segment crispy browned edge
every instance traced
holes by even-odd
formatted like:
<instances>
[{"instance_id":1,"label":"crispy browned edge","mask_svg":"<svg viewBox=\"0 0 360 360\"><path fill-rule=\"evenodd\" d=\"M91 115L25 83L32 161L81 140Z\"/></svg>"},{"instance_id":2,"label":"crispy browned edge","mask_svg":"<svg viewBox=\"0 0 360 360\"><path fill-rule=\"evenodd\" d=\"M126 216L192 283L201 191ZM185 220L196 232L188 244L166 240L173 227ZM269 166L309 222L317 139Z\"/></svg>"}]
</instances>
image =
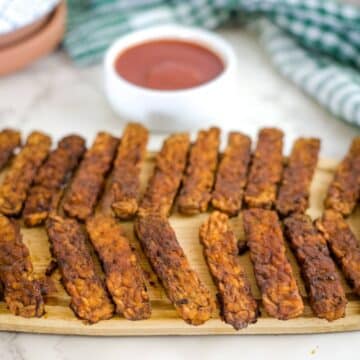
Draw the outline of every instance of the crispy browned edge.
<instances>
[{"instance_id":1,"label":"crispy browned edge","mask_svg":"<svg viewBox=\"0 0 360 360\"><path fill-rule=\"evenodd\" d=\"M351 214L354 209L360 194L360 137L353 138L353 140L348 153L338 167L331 183L329 187L325 201L325 208L335 210L346 216Z\"/></svg>"},{"instance_id":2,"label":"crispy browned edge","mask_svg":"<svg viewBox=\"0 0 360 360\"><path fill-rule=\"evenodd\" d=\"M251 323L255 323L259 313L258 305L251 292L250 284L244 270L239 261L238 256L237 241L234 233L230 227L228 216L215 210L200 227L199 236L204 249L204 255L210 271L218 291L218 297L221 308L221 314L225 322L231 325L237 330L247 327Z\"/></svg>"},{"instance_id":3,"label":"crispy browned edge","mask_svg":"<svg viewBox=\"0 0 360 360\"><path fill-rule=\"evenodd\" d=\"M196 272L192 270L184 252L179 243L171 226L166 218L154 215L149 215L142 217L138 217L135 221L134 227L135 233L141 244L155 272L162 283L168 297L175 307L181 317L188 323L194 325L199 325L205 323L210 317L215 307L214 300L209 291L200 279Z\"/></svg>"},{"instance_id":4,"label":"crispy browned edge","mask_svg":"<svg viewBox=\"0 0 360 360\"><path fill-rule=\"evenodd\" d=\"M190 141L188 133L178 133L170 136L166 139L160 152L157 154L155 168L152 176L149 182L143 198L140 204L138 213L142 216L149 214L157 214L166 217L169 215L176 195L178 191L186 164L188 151L190 146Z\"/></svg>"},{"instance_id":5,"label":"crispy browned edge","mask_svg":"<svg viewBox=\"0 0 360 360\"><path fill-rule=\"evenodd\" d=\"M212 206L217 209L226 213L232 216L237 215L241 208L244 189L246 182L248 167L251 155L251 139L247 136L239 132L230 132L228 139L228 144L221 161L217 172L214 190L212 194Z\"/></svg>"},{"instance_id":6,"label":"crispy browned edge","mask_svg":"<svg viewBox=\"0 0 360 360\"><path fill-rule=\"evenodd\" d=\"M110 169L116 150L118 143L118 139L105 132L99 132L91 148L85 154L76 173L68 191L66 193L64 198L63 207L65 213L69 216L77 219L83 221L92 214L100 193L104 185L106 175Z\"/></svg>"},{"instance_id":7,"label":"crispy browned edge","mask_svg":"<svg viewBox=\"0 0 360 360\"><path fill-rule=\"evenodd\" d=\"M309 205L310 186L317 164L320 147L320 140L316 138L298 138L294 144L289 159L288 164L284 171L281 185L279 189L278 196L276 202L276 210L283 216L287 216L293 213L304 213Z\"/></svg>"},{"instance_id":8,"label":"crispy browned edge","mask_svg":"<svg viewBox=\"0 0 360 360\"><path fill-rule=\"evenodd\" d=\"M264 128L259 131L257 146L253 155L248 177L244 198L246 205L251 208L258 208L271 209L276 199L277 186L281 179L283 168L283 159L282 155L283 139L283 132L276 128Z\"/></svg>"},{"instance_id":9,"label":"crispy browned edge","mask_svg":"<svg viewBox=\"0 0 360 360\"><path fill-rule=\"evenodd\" d=\"M41 292L41 288L40 281L36 280L33 275L33 268L28 250L22 239L20 231L20 227L16 221L0 215L0 279L4 288L4 295L5 301L11 313L25 317L41 317L44 313L44 301Z\"/></svg>"},{"instance_id":10,"label":"crispy browned edge","mask_svg":"<svg viewBox=\"0 0 360 360\"><path fill-rule=\"evenodd\" d=\"M7 215L18 215L21 211L29 189L40 166L46 158L50 150L51 142L50 137L40 132L34 132L29 135L25 145L20 152L15 158L0 187L0 213Z\"/></svg>"},{"instance_id":11,"label":"crispy browned edge","mask_svg":"<svg viewBox=\"0 0 360 360\"><path fill-rule=\"evenodd\" d=\"M86 234L79 223L74 219L67 219L50 213L46 226L53 255L57 262L61 275L61 279L65 289L71 298L70 307L78 317L90 323L95 323L101 320L112 318L114 307L100 278L96 271L95 265L86 242Z\"/></svg>"},{"instance_id":12,"label":"crispy browned edge","mask_svg":"<svg viewBox=\"0 0 360 360\"><path fill-rule=\"evenodd\" d=\"M0 132L0 170L2 170L9 160L14 153L14 151L21 143L21 137L20 132L12 129L5 129Z\"/></svg>"},{"instance_id":13,"label":"crispy browned edge","mask_svg":"<svg viewBox=\"0 0 360 360\"><path fill-rule=\"evenodd\" d=\"M189 158L189 162L186 168L182 186L178 200L178 208L181 213L186 214L195 214L205 212L211 199L211 193L215 177L218 159L218 151L220 140L220 128L213 127L208 130L201 130L198 134L197 140L191 148Z\"/></svg>"},{"instance_id":14,"label":"crispy browned edge","mask_svg":"<svg viewBox=\"0 0 360 360\"><path fill-rule=\"evenodd\" d=\"M331 258L325 239L317 230L309 216L302 214L294 214L284 220L285 234L290 243L300 267L303 279L309 295L309 299L311 307L316 316L331 321L344 317L347 302L344 290L332 259Z\"/></svg>"},{"instance_id":15,"label":"crispy browned edge","mask_svg":"<svg viewBox=\"0 0 360 360\"><path fill-rule=\"evenodd\" d=\"M38 173L35 178L34 183L29 192L24 208L23 215L26 226L35 226L43 224L47 218L54 198L66 181L69 174L74 170L85 150L85 141L82 137L75 135L69 135L60 140L57 149L51 152L48 158L40 168Z\"/></svg>"},{"instance_id":16,"label":"crispy browned edge","mask_svg":"<svg viewBox=\"0 0 360 360\"><path fill-rule=\"evenodd\" d=\"M323 215L322 218L317 220L316 225L326 239L329 246L330 250L336 261L340 266L345 276L353 290L360 297L360 243L351 229L340 213L332 210L326 210Z\"/></svg>"},{"instance_id":17,"label":"crispy browned edge","mask_svg":"<svg viewBox=\"0 0 360 360\"><path fill-rule=\"evenodd\" d=\"M250 257L254 267L255 278L262 294L262 301L265 309L269 315L281 320L284 320L296 317L303 313L304 307L294 275L292 268L287 258L284 240L280 223L276 211L254 208L243 211L243 221L246 239L250 250Z\"/></svg>"},{"instance_id":18,"label":"crispy browned edge","mask_svg":"<svg viewBox=\"0 0 360 360\"><path fill-rule=\"evenodd\" d=\"M146 148L148 141L149 134L147 129L140 124L136 123L129 123L126 127L121 139L114 162L113 170L110 179L102 205L112 210L115 215L119 218L125 220L133 218L136 214L138 209L138 204L140 193L140 179L141 167L146 155Z\"/></svg>"},{"instance_id":19,"label":"crispy browned edge","mask_svg":"<svg viewBox=\"0 0 360 360\"><path fill-rule=\"evenodd\" d=\"M97 214L87 220L86 226L91 241L102 263L106 277L106 282L107 288L116 306L117 313L122 314L127 320L137 320L146 319L151 316L151 310L150 301L145 282L144 275L135 251L131 247L129 241L122 227L118 221L110 215L106 214Z\"/></svg>"}]
</instances>

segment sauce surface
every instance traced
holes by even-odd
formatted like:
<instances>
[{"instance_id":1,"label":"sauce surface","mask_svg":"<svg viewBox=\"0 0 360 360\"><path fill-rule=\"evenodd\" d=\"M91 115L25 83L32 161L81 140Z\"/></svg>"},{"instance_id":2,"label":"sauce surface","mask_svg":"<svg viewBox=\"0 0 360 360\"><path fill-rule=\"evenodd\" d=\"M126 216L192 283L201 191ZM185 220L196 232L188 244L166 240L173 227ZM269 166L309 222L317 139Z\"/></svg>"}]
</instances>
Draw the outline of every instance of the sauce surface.
<instances>
[{"instance_id":1,"label":"sauce surface","mask_svg":"<svg viewBox=\"0 0 360 360\"><path fill-rule=\"evenodd\" d=\"M115 62L115 68L117 73L126 80L136 85L147 88L161 90L177 90L190 88L198 86L208 82L222 73L224 69L224 64L220 57L205 47L194 43L178 40L156 40L142 43L129 48L123 52L119 54Z\"/></svg>"}]
</instances>

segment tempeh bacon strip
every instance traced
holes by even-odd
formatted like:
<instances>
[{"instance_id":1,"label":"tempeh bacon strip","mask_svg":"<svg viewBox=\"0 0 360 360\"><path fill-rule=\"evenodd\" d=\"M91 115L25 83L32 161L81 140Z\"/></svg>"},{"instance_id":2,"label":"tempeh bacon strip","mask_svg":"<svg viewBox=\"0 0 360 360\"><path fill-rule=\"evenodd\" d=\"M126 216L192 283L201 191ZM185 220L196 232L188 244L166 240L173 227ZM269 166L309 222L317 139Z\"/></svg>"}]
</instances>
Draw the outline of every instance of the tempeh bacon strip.
<instances>
[{"instance_id":1,"label":"tempeh bacon strip","mask_svg":"<svg viewBox=\"0 0 360 360\"><path fill-rule=\"evenodd\" d=\"M186 164L187 156L190 145L189 135L185 133L181 133L172 135L166 139L161 150L156 157L156 162L154 172L150 180L143 198L140 204L138 213L142 216L150 214L157 214L166 217L169 215L176 195L178 191Z\"/></svg>"},{"instance_id":2,"label":"tempeh bacon strip","mask_svg":"<svg viewBox=\"0 0 360 360\"><path fill-rule=\"evenodd\" d=\"M83 221L92 214L98 198L104 184L105 177L110 169L116 150L118 144L118 140L108 133L100 132L96 137L93 145L86 153L76 173L68 191L65 195L64 199L63 208L65 212L68 216L76 218Z\"/></svg>"},{"instance_id":3,"label":"tempeh bacon strip","mask_svg":"<svg viewBox=\"0 0 360 360\"><path fill-rule=\"evenodd\" d=\"M151 310L150 302L144 279L144 275L135 252L131 248L129 241L119 222L110 215L104 214L97 214L87 220L86 226L91 241L102 263L105 272L107 288L116 306L117 313L121 314L129 320L138 320L150 318Z\"/></svg>"},{"instance_id":4,"label":"tempeh bacon strip","mask_svg":"<svg viewBox=\"0 0 360 360\"><path fill-rule=\"evenodd\" d=\"M343 219L342 215L335 211L331 210L327 210L323 215L316 223L317 227L322 233L327 241L330 250L336 261L340 266L345 276L355 293L360 297L360 243L345 220Z\"/></svg>"},{"instance_id":5,"label":"tempeh bacon strip","mask_svg":"<svg viewBox=\"0 0 360 360\"><path fill-rule=\"evenodd\" d=\"M310 304L316 316L331 321L344 317L347 299L334 263L330 256L325 238L319 233L309 217L304 214L294 214L284 220L285 232L299 264L304 282L309 294Z\"/></svg>"},{"instance_id":6,"label":"tempeh bacon strip","mask_svg":"<svg viewBox=\"0 0 360 360\"><path fill-rule=\"evenodd\" d=\"M19 226L16 222L0 214L0 279L3 285L5 301L11 313L25 317L41 317L44 313L44 303L41 291L40 281L34 279L33 273L33 269L28 249L23 242Z\"/></svg>"},{"instance_id":7,"label":"tempeh bacon strip","mask_svg":"<svg viewBox=\"0 0 360 360\"><path fill-rule=\"evenodd\" d=\"M204 248L204 255L213 278L218 290L222 316L225 322L231 325L237 330L248 326L248 324L256 322L258 314L258 308L257 303L252 295L250 285L247 277L243 268L239 262L238 255L237 241L234 233L230 227L228 216L215 210L209 217L200 228L200 240Z\"/></svg>"},{"instance_id":8,"label":"tempeh bacon strip","mask_svg":"<svg viewBox=\"0 0 360 360\"><path fill-rule=\"evenodd\" d=\"M249 137L239 132L233 132L229 134L227 147L220 163L216 177L215 187L212 196L212 203L213 207L230 215L236 215L241 209L243 195L251 153L251 141Z\"/></svg>"},{"instance_id":9,"label":"tempeh bacon strip","mask_svg":"<svg viewBox=\"0 0 360 360\"><path fill-rule=\"evenodd\" d=\"M178 207L180 212L186 214L195 214L205 212L211 199L211 193L214 181L218 158L218 151L220 140L220 132L219 128L213 127L206 131L204 130L199 132L196 142L191 148L189 158L189 163L186 169L183 183L178 200Z\"/></svg>"},{"instance_id":10,"label":"tempeh bacon strip","mask_svg":"<svg viewBox=\"0 0 360 360\"><path fill-rule=\"evenodd\" d=\"M123 315L127 320L138 320L150 318L151 313L151 309L149 296L146 287L144 279L144 275L135 252L131 247L130 243L121 225L113 216L111 209L112 202L114 195L111 185L105 189L99 210L95 215L87 219L86 226L90 239L99 257L105 272L105 279L107 288L116 306L116 312ZM134 162L131 161L131 167L139 167L141 163L135 164L139 159L140 154L136 155L137 149L132 146L132 154ZM128 130L128 135L125 135L125 146L130 141L129 136L137 138L137 127ZM140 145L145 152L146 143ZM139 140L141 144L144 141L138 137L135 142ZM121 165L115 171L125 168ZM129 131L135 133L129 135ZM120 171L117 176L121 175Z\"/></svg>"},{"instance_id":11,"label":"tempeh bacon strip","mask_svg":"<svg viewBox=\"0 0 360 360\"><path fill-rule=\"evenodd\" d=\"M325 201L325 208L335 210L346 216L351 214L354 209L360 194L360 137L356 137L352 143L349 152L337 168L334 178L329 187Z\"/></svg>"},{"instance_id":12,"label":"tempeh bacon strip","mask_svg":"<svg viewBox=\"0 0 360 360\"><path fill-rule=\"evenodd\" d=\"M124 219L130 219L135 215L138 209L138 202L140 190L140 176L141 166L146 155L146 148L148 140L148 130L141 125L136 123L130 123L127 126L122 137L115 160L109 188L109 193L112 209L117 217Z\"/></svg>"},{"instance_id":13,"label":"tempeh bacon strip","mask_svg":"<svg viewBox=\"0 0 360 360\"><path fill-rule=\"evenodd\" d=\"M76 135L69 135L61 140L58 145L57 149L51 152L48 158L40 168L26 201L23 213L25 224L28 226L36 226L42 224L47 218L50 211L53 200L57 193L65 182L68 175L74 170L85 150L85 143L84 139Z\"/></svg>"},{"instance_id":14,"label":"tempeh bacon strip","mask_svg":"<svg viewBox=\"0 0 360 360\"><path fill-rule=\"evenodd\" d=\"M254 208L254 209L245 210L243 214L243 220L245 235L250 251L250 257L254 267L255 278L262 294L262 300L265 310L269 315L281 320L285 320L299 316L303 313L304 307L291 266L286 256L286 252L284 240L280 223L276 212L268 210Z\"/></svg>"},{"instance_id":15,"label":"tempeh bacon strip","mask_svg":"<svg viewBox=\"0 0 360 360\"><path fill-rule=\"evenodd\" d=\"M50 151L51 141L50 137L40 132L32 132L29 136L24 147L15 158L0 187L0 213L13 216L17 215L21 212L29 190L38 170Z\"/></svg>"},{"instance_id":16,"label":"tempeh bacon strip","mask_svg":"<svg viewBox=\"0 0 360 360\"><path fill-rule=\"evenodd\" d=\"M260 208L271 209L276 199L277 187L281 179L283 168L282 148L283 146L283 133L281 130L274 128L264 128L259 132L257 145L252 158L244 199L248 207L253 208Z\"/></svg>"},{"instance_id":17,"label":"tempeh bacon strip","mask_svg":"<svg viewBox=\"0 0 360 360\"><path fill-rule=\"evenodd\" d=\"M0 170L4 168L4 167L8 162L11 157L14 153L14 151L21 143L21 137L20 132L15 130L9 129L5 129L0 132Z\"/></svg>"},{"instance_id":18,"label":"tempeh bacon strip","mask_svg":"<svg viewBox=\"0 0 360 360\"><path fill-rule=\"evenodd\" d=\"M90 323L95 323L101 320L108 319L113 315L114 307L100 278L96 271L94 262L86 243L86 235L77 221L73 219L66 219L50 213L47 223L47 230L53 255L57 262L61 275L62 282L71 299L70 307L78 317L85 320Z\"/></svg>"},{"instance_id":19,"label":"tempeh bacon strip","mask_svg":"<svg viewBox=\"0 0 360 360\"><path fill-rule=\"evenodd\" d=\"M144 217L140 217L135 220L135 232L155 272L162 283L167 295L183 319L190 324L195 325L199 325L205 322L210 318L214 308L214 302L209 291L202 282L196 273L191 268L184 252L178 242L176 236L167 219L164 217L153 215L149 215Z\"/></svg>"},{"instance_id":20,"label":"tempeh bacon strip","mask_svg":"<svg viewBox=\"0 0 360 360\"><path fill-rule=\"evenodd\" d=\"M300 138L296 140L290 155L288 164L284 171L283 178L279 191L278 197L276 201L276 210L283 216L287 216L293 213L304 213L308 207L309 203L310 186L316 168L320 146L320 140L315 138Z\"/></svg>"}]
</instances>

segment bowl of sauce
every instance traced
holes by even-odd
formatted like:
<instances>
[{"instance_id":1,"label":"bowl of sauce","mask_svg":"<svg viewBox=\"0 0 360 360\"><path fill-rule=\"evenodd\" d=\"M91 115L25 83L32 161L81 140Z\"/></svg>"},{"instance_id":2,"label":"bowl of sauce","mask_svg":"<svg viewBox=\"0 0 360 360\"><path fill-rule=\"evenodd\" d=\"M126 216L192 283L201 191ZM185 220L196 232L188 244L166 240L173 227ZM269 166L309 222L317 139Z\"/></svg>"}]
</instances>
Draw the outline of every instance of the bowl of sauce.
<instances>
[{"instance_id":1,"label":"bowl of sauce","mask_svg":"<svg viewBox=\"0 0 360 360\"><path fill-rule=\"evenodd\" d=\"M118 56L115 62L115 67L116 71L122 78L135 85L145 88L164 91L189 89L202 85L218 77L224 70L224 64L221 58L209 49L199 44L187 41L175 39L169 39L165 40L153 40L135 45L126 50Z\"/></svg>"},{"instance_id":2,"label":"bowl of sauce","mask_svg":"<svg viewBox=\"0 0 360 360\"><path fill-rule=\"evenodd\" d=\"M234 112L237 83L236 78L237 63L234 52L229 44L218 35L204 30L174 25L167 25L150 28L132 33L121 38L112 45L106 54L104 63L105 71L105 91L111 106L122 118L140 121L153 130L163 131L186 130L197 128L212 123L218 123Z\"/></svg>"}]
</instances>

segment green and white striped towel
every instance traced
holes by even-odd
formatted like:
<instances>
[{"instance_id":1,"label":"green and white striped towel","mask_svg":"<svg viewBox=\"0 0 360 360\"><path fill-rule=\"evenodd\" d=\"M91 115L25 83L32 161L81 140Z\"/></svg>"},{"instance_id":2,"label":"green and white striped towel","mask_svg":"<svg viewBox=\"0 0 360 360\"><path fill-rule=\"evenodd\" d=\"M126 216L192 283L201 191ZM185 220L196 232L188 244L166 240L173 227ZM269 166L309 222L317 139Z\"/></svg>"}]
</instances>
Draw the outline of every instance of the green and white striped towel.
<instances>
[{"instance_id":1,"label":"green and white striped towel","mask_svg":"<svg viewBox=\"0 0 360 360\"><path fill-rule=\"evenodd\" d=\"M88 65L100 62L107 47L119 36L141 28L162 24L175 23L214 29L236 18L249 19L260 17L259 26L259 34L261 42L277 69L335 115L353 124L360 125L360 7L342 4L332 0L68 0L69 9L68 30L64 43L65 49L78 65Z\"/></svg>"}]
</instances>

